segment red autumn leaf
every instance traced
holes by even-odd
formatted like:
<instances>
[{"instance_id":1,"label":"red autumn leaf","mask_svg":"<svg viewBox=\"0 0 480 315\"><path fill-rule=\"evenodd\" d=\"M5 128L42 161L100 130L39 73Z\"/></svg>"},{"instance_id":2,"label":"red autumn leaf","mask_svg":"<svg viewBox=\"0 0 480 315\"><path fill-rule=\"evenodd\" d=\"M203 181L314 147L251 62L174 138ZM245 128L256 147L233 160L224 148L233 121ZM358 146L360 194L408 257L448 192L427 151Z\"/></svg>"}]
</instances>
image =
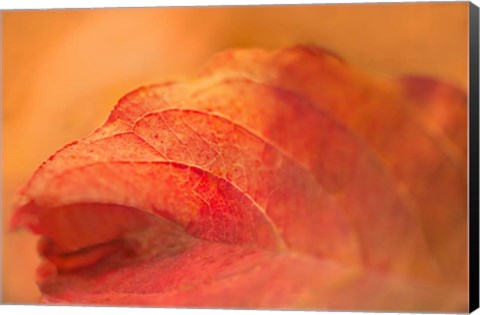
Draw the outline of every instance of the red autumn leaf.
<instances>
[{"instance_id":1,"label":"red autumn leaf","mask_svg":"<svg viewBox=\"0 0 480 315\"><path fill-rule=\"evenodd\" d=\"M446 84L424 78L379 79L357 71L337 57L318 48L299 46L274 52L259 50L233 50L217 54L195 79L185 82L173 82L141 88L122 97L105 124L89 136L60 149L38 169L22 191L12 223L14 227L25 227L42 236L38 248L45 261L37 272L44 303L264 308L450 311L462 311L467 309L466 168L466 98L464 93Z\"/></svg>"}]
</instances>

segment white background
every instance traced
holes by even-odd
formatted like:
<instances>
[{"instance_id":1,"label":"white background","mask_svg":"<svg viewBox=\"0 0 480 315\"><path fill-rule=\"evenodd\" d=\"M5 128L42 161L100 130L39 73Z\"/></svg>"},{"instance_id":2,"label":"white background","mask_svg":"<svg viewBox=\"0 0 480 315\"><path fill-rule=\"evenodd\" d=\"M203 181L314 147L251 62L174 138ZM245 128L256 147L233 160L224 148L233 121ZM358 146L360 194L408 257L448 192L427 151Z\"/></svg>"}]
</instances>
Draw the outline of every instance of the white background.
<instances>
[{"instance_id":1,"label":"white background","mask_svg":"<svg viewBox=\"0 0 480 315\"><path fill-rule=\"evenodd\" d=\"M176 0L172 1L164 0L13 0L11 1L3 1L0 4L0 9L30 9L34 8L38 9L47 8L89 8L94 7L98 8L105 7L128 7L163 6L182 6L205 5L237 5L260 4L300 4L323 3L354 3L397 2L418 2L414 0L395 1L387 0L380 1L376 0L325 0L321 1L307 0L300 1L284 0L221 0ZM453 2L456 0L437 0L434 2ZM480 0L473 0L472 2L479 6Z\"/></svg>"}]
</instances>

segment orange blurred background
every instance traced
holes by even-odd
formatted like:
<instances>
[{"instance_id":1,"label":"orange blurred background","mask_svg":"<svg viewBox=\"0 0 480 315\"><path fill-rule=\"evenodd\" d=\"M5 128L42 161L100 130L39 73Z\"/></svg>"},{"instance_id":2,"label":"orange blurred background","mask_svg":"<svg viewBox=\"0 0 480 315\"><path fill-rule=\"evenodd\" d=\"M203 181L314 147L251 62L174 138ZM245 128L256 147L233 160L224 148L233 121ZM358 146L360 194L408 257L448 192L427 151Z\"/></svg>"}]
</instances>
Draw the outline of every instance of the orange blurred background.
<instances>
[{"instance_id":1,"label":"orange blurred background","mask_svg":"<svg viewBox=\"0 0 480 315\"><path fill-rule=\"evenodd\" d=\"M449 3L372 4L186 8L110 9L13 11L2 13L3 39L2 97L3 109L3 172L2 297L3 303L37 303L40 296L34 282L35 268L39 261L36 252L36 239L24 231L12 233L7 230L12 211L11 203L19 186L26 181L40 163L64 144L86 135L102 123L119 98L136 87L168 79L192 75L214 52L231 47L261 47L273 49L299 43L317 44L337 53L353 66L385 75L419 74L436 77L466 89L468 81L468 3Z\"/></svg>"}]
</instances>

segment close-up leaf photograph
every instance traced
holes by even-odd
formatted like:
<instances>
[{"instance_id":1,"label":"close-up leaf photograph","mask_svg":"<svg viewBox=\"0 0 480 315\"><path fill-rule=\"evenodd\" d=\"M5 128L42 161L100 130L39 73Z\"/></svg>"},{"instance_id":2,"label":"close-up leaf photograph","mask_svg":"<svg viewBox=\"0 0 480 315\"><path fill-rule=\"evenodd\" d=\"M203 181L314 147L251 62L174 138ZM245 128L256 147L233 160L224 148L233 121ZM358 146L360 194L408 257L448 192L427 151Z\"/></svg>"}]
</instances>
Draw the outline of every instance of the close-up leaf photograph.
<instances>
[{"instance_id":1,"label":"close-up leaf photograph","mask_svg":"<svg viewBox=\"0 0 480 315\"><path fill-rule=\"evenodd\" d=\"M468 312L475 303L472 297L472 239L469 226L469 165L469 100L479 90L472 92L470 64L472 60L469 22L476 16L478 29L478 7L468 2L446 2L224 6L15 10L2 10L2 303L51 305L390 312Z\"/></svg>"}]
</instances>

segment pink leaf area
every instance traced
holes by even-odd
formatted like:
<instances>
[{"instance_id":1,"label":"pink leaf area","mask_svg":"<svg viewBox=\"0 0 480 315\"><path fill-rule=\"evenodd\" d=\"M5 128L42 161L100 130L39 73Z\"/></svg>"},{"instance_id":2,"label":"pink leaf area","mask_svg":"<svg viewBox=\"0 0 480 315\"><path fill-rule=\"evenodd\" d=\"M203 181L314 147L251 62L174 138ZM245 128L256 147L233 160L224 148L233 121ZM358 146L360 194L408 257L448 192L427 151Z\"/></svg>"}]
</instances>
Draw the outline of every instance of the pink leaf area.
<instances>
[{"instance_id":1,"label":"pink leaf area","mask_svg":"<svg viewBox=\"0 0 480 315\"><path fill-rule=\"evenodd\" d=\"M192 79L139 88L123 97L113 109L105 124L88 136L63 147L42 164L20 192L11 226L28 229L41 237L37 249L43 260L36 275L44 303L56 304L342 310L393 311L465 311L468 305L467 244L466 94L449 84L422 77L382 78L359 71L336 56L318 47L297 46L277 51L231 50L219 53Z\"/></svg>"}]
</instances>

